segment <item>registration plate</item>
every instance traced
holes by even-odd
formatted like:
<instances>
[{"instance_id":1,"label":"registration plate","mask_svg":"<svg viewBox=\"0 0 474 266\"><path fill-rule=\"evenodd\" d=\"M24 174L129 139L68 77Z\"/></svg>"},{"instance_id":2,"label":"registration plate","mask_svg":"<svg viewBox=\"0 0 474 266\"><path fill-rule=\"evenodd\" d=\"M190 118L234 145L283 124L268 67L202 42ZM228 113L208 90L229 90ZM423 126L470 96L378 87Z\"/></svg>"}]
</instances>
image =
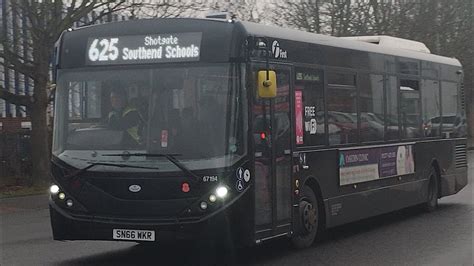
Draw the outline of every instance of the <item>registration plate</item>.
<instances>
[{"instance_id":1,"label":"registration plate","mask_svg":"<svg viewBox=\"0 0 474 266\"><path fill-rule=\"evenodd\" d=\"M155 231L147 230L139 230L119 229L113 229L113 239L120 240L126 240L147 241L155 241Z\"/></svg>"}]
</instances>

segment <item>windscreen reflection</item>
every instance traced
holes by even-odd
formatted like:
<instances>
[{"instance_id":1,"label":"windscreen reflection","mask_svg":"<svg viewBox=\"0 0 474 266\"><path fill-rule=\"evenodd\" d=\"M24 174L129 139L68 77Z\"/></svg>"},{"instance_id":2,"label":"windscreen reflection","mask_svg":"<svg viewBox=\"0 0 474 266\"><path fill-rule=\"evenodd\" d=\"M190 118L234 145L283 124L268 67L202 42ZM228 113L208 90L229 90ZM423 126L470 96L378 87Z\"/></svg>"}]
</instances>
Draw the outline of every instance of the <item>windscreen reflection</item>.
<instances>
[{"instance_id":1,"label":"windscreen reflection","mask_svg":"<svg viewBox=\"0 0 474 266\"><path fill-rule=\"evenodd\" d=\"M165 153L180 154L180 159L203 159L244 153L245 145L243 133L242 100L233 69L228 63L209 66L129 70L62 73L58 88L56 101L55 132L53 151L56 155L68 150L119 151L127 152L136 151L151 153Z\"/></svg>"}]
</instances>

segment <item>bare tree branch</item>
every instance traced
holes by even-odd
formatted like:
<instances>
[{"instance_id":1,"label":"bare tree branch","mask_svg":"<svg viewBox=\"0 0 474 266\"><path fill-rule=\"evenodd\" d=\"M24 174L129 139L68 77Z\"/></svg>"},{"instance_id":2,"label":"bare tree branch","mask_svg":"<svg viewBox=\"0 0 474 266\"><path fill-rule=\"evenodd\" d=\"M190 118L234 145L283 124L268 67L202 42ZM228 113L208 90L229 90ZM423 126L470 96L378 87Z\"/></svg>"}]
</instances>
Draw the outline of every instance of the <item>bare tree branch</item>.
<instances>
[{"instance_id":1,"label":"bare tree branch","mask_svg":"<svg viewBox=\"0 0 474 266\"><path fill-rule=\"evenodd\" d=\"M7 50L3 52L0 52L0 56L3 60L4 61L0 61L0 64L4 66L7 69L11 69L17 71L34 80L36 79L35 68L31 61L24 62L20 61L22 60L18 55L13 53L13 52Z\"/></svg>"},{"instance_id":2,"label":"bare tree branch","mask_svg":"<svg viewBox=\"0 0 474 266\"><path fill-rule=\"evenodd\" d=\"M0 86L0 98L5 100L13 104L18 105L29 107L34 103L34 99L32 96L24 95L20 95L13 93L12 93L7 90L2 86Z\"/></svg>"}]
</instances>

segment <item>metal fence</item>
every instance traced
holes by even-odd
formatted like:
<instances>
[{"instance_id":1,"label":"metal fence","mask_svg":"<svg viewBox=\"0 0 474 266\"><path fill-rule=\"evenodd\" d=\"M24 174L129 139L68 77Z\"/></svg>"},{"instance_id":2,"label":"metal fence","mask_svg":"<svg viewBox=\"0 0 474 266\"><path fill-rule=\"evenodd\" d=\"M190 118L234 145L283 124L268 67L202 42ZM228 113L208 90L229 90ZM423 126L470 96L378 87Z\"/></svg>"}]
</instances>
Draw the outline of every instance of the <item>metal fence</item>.
<instances>
[{"instance_id":1,"label":"metal fence","mask_svg":"<svg viewBox=\"0 0 474 266\"><path fill-rule=\"evenodd\" d=\"M31 160L31 151L30 130L18 132L12 133L0 133L0 178L11 177L27 177L31 176L32 163Z\"/></svg>"}]
</instances>

